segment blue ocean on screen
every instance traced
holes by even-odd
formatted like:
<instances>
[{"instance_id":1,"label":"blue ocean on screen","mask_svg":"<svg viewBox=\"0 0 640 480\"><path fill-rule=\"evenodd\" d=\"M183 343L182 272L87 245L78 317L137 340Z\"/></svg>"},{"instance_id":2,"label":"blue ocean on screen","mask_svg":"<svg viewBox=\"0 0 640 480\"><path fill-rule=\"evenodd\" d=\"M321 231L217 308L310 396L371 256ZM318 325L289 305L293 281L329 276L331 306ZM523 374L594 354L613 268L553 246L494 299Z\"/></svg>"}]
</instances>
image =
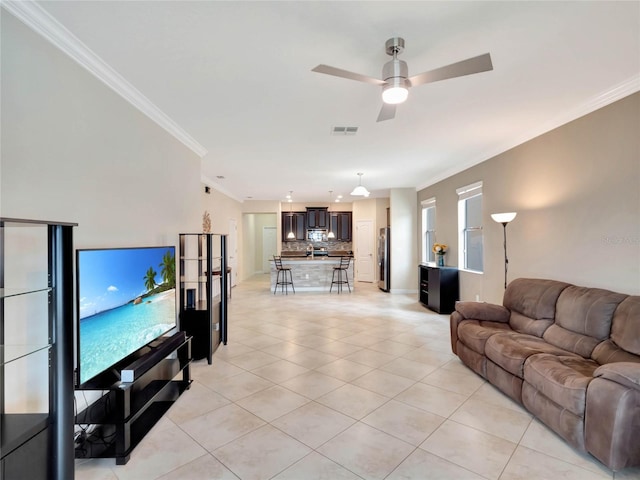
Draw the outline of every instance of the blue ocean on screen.
<instances>
[{"instance_id":1,"label":"blue ocean on screen","mask_svg":"<svg viewBox=\"0 0 640 480\"><path fill-rule=\"evenodd\" d=\"M91 378L102 371L107 366L113 364L134 351L175 327L175 288L161 293L144 298L138 305L131 303L84 318L80 322L80 335L82 339L81 360L81 383Z\"/></svg>"}]
</instances>

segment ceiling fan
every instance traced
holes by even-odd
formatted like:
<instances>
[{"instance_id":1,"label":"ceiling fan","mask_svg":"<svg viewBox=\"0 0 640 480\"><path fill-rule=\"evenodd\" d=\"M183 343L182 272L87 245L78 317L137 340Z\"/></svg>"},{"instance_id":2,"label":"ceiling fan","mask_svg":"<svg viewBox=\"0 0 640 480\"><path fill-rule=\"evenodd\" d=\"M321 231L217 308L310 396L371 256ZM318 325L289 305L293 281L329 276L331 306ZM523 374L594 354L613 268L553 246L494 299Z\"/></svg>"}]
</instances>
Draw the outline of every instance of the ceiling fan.
<instances>
[{"instance_id":1,"label":"ceiling fan","mask_svg":"<svg viewBox=\"0 0 640 480\"><path fill-rule=\"evenodd\" d=\"M322 64L315 67L312 71L377 85L383 86L382 98L384 102L376 122L388 120L395 118L396 105L405 101L410 87L452 78L493 70L491 58L489 53L477 56L413 76L408 77L408 68L406 63L396 57L404 50L404 39L400 37L393 37L386 41L385 46L386 53L394 58L383 65L382 79L375 78Z\"/></svg>"}]
</instances>

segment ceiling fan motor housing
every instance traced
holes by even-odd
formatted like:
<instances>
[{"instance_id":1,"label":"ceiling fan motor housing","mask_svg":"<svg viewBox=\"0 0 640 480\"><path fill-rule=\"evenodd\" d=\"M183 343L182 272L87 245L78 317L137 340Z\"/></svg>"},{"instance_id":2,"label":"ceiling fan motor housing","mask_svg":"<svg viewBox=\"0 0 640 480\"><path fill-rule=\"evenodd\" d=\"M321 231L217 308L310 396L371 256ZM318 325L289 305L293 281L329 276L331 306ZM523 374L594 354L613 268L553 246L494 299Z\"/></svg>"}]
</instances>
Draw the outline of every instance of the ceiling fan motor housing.
<instances>
[{"instance_id":1,"label":"ceiling fan motor housing","mask_svg":"<svg viewBox=\"0 0 640 480\"><path fill-rule=\"evenodd\" d=\"M393 59L383 65L382 75L382 79L390 85L397 87L402 87L409 88L411 85L407 78L408 78L408 68L406 62L397 59L397 55L401 53L404 49L404 39L400 37L392 37L385 44L385 49L387 54L393 56Z\"/></svg>"},{"instance_id":2,"label":"ceiling fan motor housing","mask_svg":"<svg viewBox=\"0 0 640 480\"><path fill-rule=\"evenodd\" d=\"M397 78L402 79L408 82L407 78L408 76L408 70L407 63L403 61L394 58L394 59L387 62L383 67L382 73L382 77L385 82L389 82L393 79ZM410 83L405 86L410 86Z\"/></svg>"}]
</instances>

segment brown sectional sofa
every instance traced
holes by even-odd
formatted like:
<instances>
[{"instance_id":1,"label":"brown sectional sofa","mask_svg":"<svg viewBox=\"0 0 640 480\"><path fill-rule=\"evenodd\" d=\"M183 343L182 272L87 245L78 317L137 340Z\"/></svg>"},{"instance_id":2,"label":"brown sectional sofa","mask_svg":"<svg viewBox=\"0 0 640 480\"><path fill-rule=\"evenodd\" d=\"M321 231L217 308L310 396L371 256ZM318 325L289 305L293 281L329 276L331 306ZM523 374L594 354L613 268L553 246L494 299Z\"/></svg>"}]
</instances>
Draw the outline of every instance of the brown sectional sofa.
<instances>
[{"instance_id":1,"label":"brown sectional sofa","mask_svg":"<svg viewBox=\"0 0 640 480\"><path fill-rule=\"evenodd\" d=\"M557 281L540 279L518 279L510 283L504 294L503 306L477 302L458 302L450 318L452 349L466 365L522 405L577 449L588 452L613 470L640 465L640 296L631 296L600 289L580 287Z\"/></svg>"}]
</instances>

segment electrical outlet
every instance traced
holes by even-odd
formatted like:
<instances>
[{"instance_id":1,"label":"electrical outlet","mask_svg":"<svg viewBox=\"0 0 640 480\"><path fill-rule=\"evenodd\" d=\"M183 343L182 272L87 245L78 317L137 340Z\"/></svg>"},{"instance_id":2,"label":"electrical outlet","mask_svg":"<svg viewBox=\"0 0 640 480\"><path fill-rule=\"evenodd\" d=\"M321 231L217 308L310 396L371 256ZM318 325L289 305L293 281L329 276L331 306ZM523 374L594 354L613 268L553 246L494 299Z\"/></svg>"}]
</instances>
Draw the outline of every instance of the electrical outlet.
<instances>
[{"instance_id":1,"label":"electrical outlet","mask_svg":"<svg viewBox=\"0 0 640 480\"><path fill-rule=\"evenodd\" d=\"M309 274L305 274L305 279L309 280L307 279L309 279Z\"/></svg>"},{"instance_id":2,"label":"electrical outlet","mask_svg":"<svg viewBox=\"0 0 640 480\"><path fill-rule=\"evenodd\" d=\"M478 302L480 301L480 296L481 295L477 294L475 296L475 301Z\"/></svg>"}]
</instances>

